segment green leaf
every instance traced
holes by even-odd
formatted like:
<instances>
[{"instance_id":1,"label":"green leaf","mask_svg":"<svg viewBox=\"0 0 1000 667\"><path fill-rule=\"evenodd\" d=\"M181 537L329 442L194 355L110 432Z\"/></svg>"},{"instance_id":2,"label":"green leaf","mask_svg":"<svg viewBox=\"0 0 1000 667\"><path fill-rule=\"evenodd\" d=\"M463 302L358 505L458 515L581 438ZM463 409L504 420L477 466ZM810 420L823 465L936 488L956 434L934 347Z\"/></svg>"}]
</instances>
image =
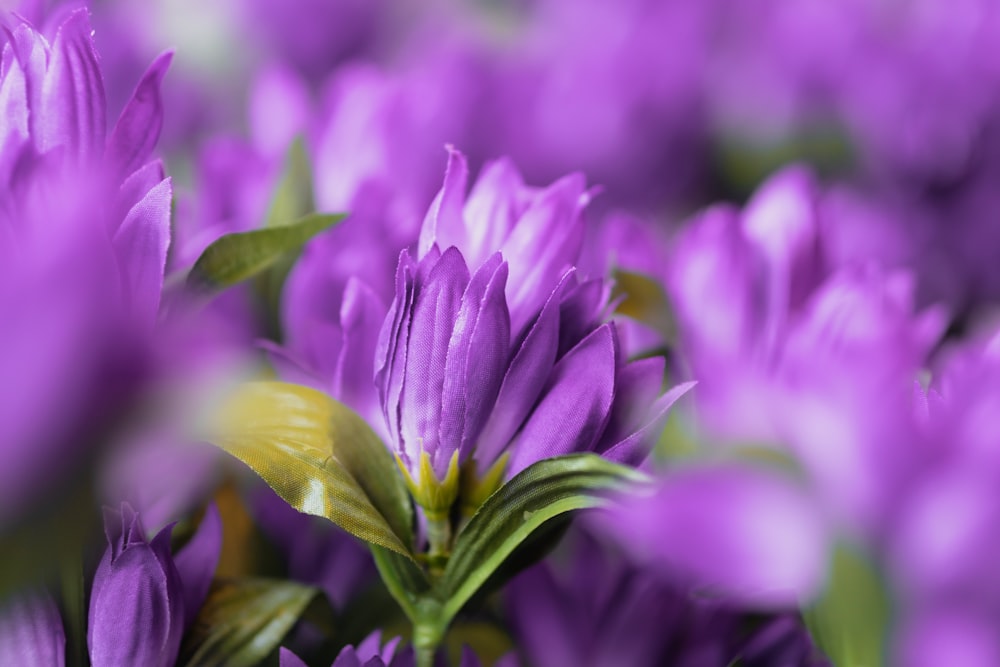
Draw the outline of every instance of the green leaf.
<instances>
[{"instance_id":1,"label":"green leaf","mask_svg":"<svg viewBox=\"0 0 1000 667\"><path fill-rule=\"evenodd\" d=\"M412 507L399 471L389 451L363 419L347 407L319 391L299 385L277 382L253 382L242 385L220 412L218 422L208 439L248 465L280 496L298 511L327 518L362 540L412 558Z\"/></svg>"},{"instance_id":2,"label":"green leaf","mask_svg":"<svg viewBox=\"0 0 1000 667\"><path fill-rule=\"evenodd\" d=\"M891 611L890 602L885 586L874 567L865 554L846 544L839 544L835 550L826 590L818 602L803 613L806 624L817 644L837 667L880 667L886 661L886 636L889 626Z\"/></svg>"},{"instance_id":3,"label":"green leaf","mask_svg":"<svg viewBox=\"0 0 1000 667\"><path fill-rule=\"evenodd\" d=\"M287 225L224 235L208 246L195 263L187 275L186 284L189 289L211 293L224 289L257 275L277 262L287 254L298 250L313 237L344 218L346 214L318 214L314 213L303 217Z\"/></svg>"},{"instance_id":4,"label":"green leaf","mask_svg":"<svg viewBox=\"0 0 1000 667\"><path fill-rule=\"evenodd\" d=\"M633 469L609 462L594 454L575 454L540 461L521 472L487 499L458 536L454 548L436 592L443 603L444 620L450 620L517 548L548 521L564 513L603 505L608 492L623 489L627 484L645 481L646 476Z\"/></svg>"},{"instance_id":5,"label":"green leaf","mask_svg":"<svg viewBox=\"0 0 1000 667\"><path fill-rule=\"evenodd\" d=\"M287 151L283 168L262 227L267 228L283 227L315 210L311 165L303 141L300 136L294 140ZM301 247L284 254L265 271L256 276L254 288L266 309L270 337L280 341L280 299L286 279L298 258Z\"/></svg>"},{"instance_id":6,"label":"green leaf","mask_svg":"<svg viewBox=\"0 0 1000 667\"><path fill-rule=\"evenodd\" d=\"M275 650L317 594L314 588L286 580L247 579L241 580L215 582L181 648L181 658L177 663L193 667L250 667L257 665Z\"/></svg>"},{"instance_id":7,"label":"green leaf","mask_svg":"<svg viewBox=\"0 0 1000 667\"><path fill-rule=\"evenodd\" d=\"M408 618L414 621L418 620L421 614L420 605L421 600L429 595L431 590L431 584L425 572L413 560L405 558L397 553L375 546L370 546L371 550L382 581Z\"/></svg>"},{"instance_id":8,"label":"green leaf","mask_svg":"<svg viewBox=\"0 0 1000 667\"><path fill-rule=\"evenodd\" d=\"M315 209L312 185L312 170L303 139L299 137L292 142L286 154L283 169L270 204L264 223L264 227L274 227L283 226Z\"/></svg>"},{"instance_id":9,"label":"green leaf","mask_svg":"<svg viewBox=\"0 0 1000 667\"><path fill-rule=\"evenodd\" d=\"M615 311L650 327L659 333L667 345L675 345L677 338L677 326L669 299L663 286L655 280L642 274L619 270L614 271L614 297L623 297Z\"/></svg>"}]
</instances>

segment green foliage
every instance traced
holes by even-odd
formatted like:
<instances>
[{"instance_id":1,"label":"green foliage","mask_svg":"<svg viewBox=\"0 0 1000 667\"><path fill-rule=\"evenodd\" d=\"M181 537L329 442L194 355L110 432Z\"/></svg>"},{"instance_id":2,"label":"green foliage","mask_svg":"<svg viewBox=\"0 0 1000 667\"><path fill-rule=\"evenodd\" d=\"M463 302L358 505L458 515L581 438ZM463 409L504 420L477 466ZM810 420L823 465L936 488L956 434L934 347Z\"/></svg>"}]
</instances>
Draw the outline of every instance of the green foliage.
<instances>
[{"instance_id":1,"label":"green foliage","mask_svg":"<svg viewBox=\"0 0 1000 667\"><path fill-rule=\"evenodd\" d=\"M313 213L286 225L224 235L208 246L192 267L186 278L188 288L201 293L213 294L253 277L272 266L290 253L298 251L307 241L344 218L345 214L321 214Z\"/></svg>"},{"instance_id":2,"label":"green foliage","mask_svg":"<svg viewBox=\"0 0 1000 667\"><path fill-rule=\"evenodd\" d=\"M876 570L865 554L846 544L839 544L835 550L832 561L830 575L825 592L817 603L803 613L804 619L817 644L837 667L880 667L886 660L886 640L891 611L888 593Z\"/></svg>"},{"instance_id":3,"label":"green foliage","mask_svg":"<svg viewBox=\"0 0 1000 667\"><path fill-rule=\"evenodd\" d=\"M193 667L250 667L257 665L277 648L287 633L295 624L317 594L314 588L286 580L245 579L236 581L216 581L183 644L178 664Z\"/></svg>"},{"instance_id":4,"label":"green foliage","mask_svg":"<svg viewBox=\"0 0 1000 667\"><path fill-rule=\"evenodd\" d=\"M225 406L209 439L245 463L297 511L324 517L366 542L412 557L412 509L401 476L391 455L367 424L353 411L321 392L297 385L277 382L255 382L244 385Z\"/></svg>"}]
</instances>

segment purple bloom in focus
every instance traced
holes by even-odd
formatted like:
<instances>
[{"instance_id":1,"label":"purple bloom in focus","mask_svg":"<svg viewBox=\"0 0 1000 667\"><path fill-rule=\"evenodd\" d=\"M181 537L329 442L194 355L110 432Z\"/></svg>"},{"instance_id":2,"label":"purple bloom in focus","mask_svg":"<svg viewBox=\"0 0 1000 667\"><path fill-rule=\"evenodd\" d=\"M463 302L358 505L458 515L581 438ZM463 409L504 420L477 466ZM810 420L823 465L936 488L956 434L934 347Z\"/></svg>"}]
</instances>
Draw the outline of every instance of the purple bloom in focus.
<instances>
[{"instance_id":1,"label":"purple bloom in focus","mask_svg":"<svg viewBox=\"0 0 1000 667\"><path fill-rule=\"evenodd\" d=\"M91 597L87 641L91 659L96 666L125 664L172 665L177 658L184 625L184 612L181 579L170 553L170 536L172 525L165 528L148 542L138 516L128 505L123 505L119 516L109 515L106 519L109 545L95 576Z\"/></svg>"},{"instance_id":2,"label":"purple bloom in focus","mask_svg":"<svg viewBox=\"0 0 1000 667\"><path fill-rule=\"evenodd\" d=\"M6 599L0 605L0 665L42 665L54 667L62 667L65 663L65 633L59 611L54 601L47 593L17 595Z\"/></svg>"},{"instance_id":3,"label":"purple bloom in focus","mask_svg":"<svg viewBox=\"0 0 1000 667\"><path fill-rule=\"evenodd\" d=\"M445 479L457 465L469 457L500 389L510 341L510 323L504 296L508 267L496 253L471 276L461 253L453 247L441 254L435 246L421 262L415 262L404 250L397 271L397 294L380 334L376 359L376 382L393 446L402 463L416 480L425 457L439 481Z\"/></svg>"},{"instance_id":4,"label":"purple bloom in focus","mask_svg":"<svg viewBox=\"0 0 1000 667\"><path fill-rule=\"evenodd\" d=\"M107 512L106 531L109 545L95 575L90 600L87 640L91 660L95 667L134 664L170 666L175 663L185 627L192 621L207 595L221 547L221 524L215 507L209 509L194 537L177 556L171 555L170 542L171 524L161 530L152 540L148 540L139 517L128 504L123 504L120 512Z\"/></svg>"},{"instance_id":5,"label":"purple bloom in focus","mask_svg":"<svg viewBox=\"0 0 1000 667\"><path fill-rule=\"evenodd\" d=\"M583 234L580 212L588 197L582 178L570 176L539 192L524 186L510 163L502 161L488 167L465 202L466 164L460 153L452 151L444 186L427 214L421 236L419 261L404 250L396 273L396 293L380 335L376 356L376 384L390 439L404 469L417 481L432 473L439 484L457 473L458 466L473 458L480 474L501 461L511 476L537 460L571 452L594 451L619 461L636 464L644 458L652 426L687 387L679 387L658 400L663 378L663 359L623 363L614 324L603 323L609 289L603 280L582 280L572 267L578 256ZM467 264L466 252L480 263Z\"/></svg>"}]
</instances>

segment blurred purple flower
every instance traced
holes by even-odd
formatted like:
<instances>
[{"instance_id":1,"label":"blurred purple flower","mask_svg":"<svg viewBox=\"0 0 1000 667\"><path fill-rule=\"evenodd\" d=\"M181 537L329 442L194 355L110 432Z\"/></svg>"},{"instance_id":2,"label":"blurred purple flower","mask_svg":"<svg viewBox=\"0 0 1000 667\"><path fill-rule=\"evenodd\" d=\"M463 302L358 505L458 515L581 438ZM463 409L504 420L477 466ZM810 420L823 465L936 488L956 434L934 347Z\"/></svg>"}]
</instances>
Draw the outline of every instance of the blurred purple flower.
<instances>
[{"instance_id":1,"label":"blurred purple flower","mask_svg":"<svg viewBox=\"0 0 1000 667\"><path fill-rule=\"evenodd\" d=\"M519 645L535 665L574 665L595 667L627 664L637 667L667 664L689 666L729 664L737 659L747 665L796 667L821 664L802 624L791 616L777 616L751 632L741 627L740 611L724 602L661 578L656 570L640 568L626 561L617 551L588 532L576 528L561 543L556 553L547 561L519 575L509 586L508 608Z\"/></svg>"},{"instance_id":2,"label":"blurred purple flower","mask_svg":"<svg viewBox=\"0 0 1000 667\"><path fill-rule=\"evenodd\" d=\"M26 593L5 598L0 605L0 663L12 665L43 665L57 667L65 665L65 648L66 640L61 617L54 600L47 593Z\"/></svg>"},{"instance_id":3,"label":"blurred purple flower","mask_svg":"<svg viewBox=\"0 0 1000 667\"><path fill-rule=\"evenodd\" d=\"M971 665L988 664L1000 654L1000 644L990 630L1000 617L1000 579L993 564L1000 553L1000 544L994 527L1000 515L1000 494L996 483L1000 476L1000 459L995 448L1000 433L994 416L1000 404L1000 336L994 332L985 341L975 337L944 348L938 357L931 387L916 391L916 415L921 437L912 448L921 465L903 494L896 499L895 521L885 540L885 559L901 614L895 645L899 664L927 665L949 652Z\"/></svg>"},{"instance_id":4,"label":"blurred purple flower","mask_svg":"<svg viewBox=\"0 0 1000 667\"><path fill-rule=\"evenodd\" d=\"M163 121L158 87L171 58L167 53L156 59L139 83L110 134L106 133L106 109L102 79L85 8L56 13L55 34L51 41L25 21L15 20L3 50L3 67L0 76L0 108L7 122L0 128L0 185L6 195L0 200L0 259L1 270L0 307L12 315L0 341L7 369L0 390L5 411L1 415L3 522L80 460L109 418L118 415L150 368L147 345L157 316L169 237L171 185L158 161L149 161Z\"/></svg>"},{"instance_id":5,"label":"blurred purple flower","mask_svg":"<svg viewBox=\"0 0 1000 667\"><path fill-rule=\"evenodd\" d=\"M781 473L753 466L731 464L674 471L660 478L654 494L631 495L599 517L602 528L624 545L650 570L751 606L778 609L810 600L819 592L825 580L827 555L832 536L822 508L806 489Z\"/></svg>"},{"instance_id":6,"label":"blurred purple flower","mask_svg":"<svg viewBox=\"0 0 1000 667\"><path fill-rule=\"evenodd\" d=\"M778 174L761 187L742 213L721 207L711 209L684 231L677 242L667 286L677 312L683 351L699 384L697 422L708 438L780 447L800 460L835 514L863 531L875 530L894 492L908 474L907 449L911 440L910 387L933 344L943 330L944 315L938 308L915 314L912 276L882 271L871 265L847 266L833 272L824 256L826 233L816 207L816 189L808 173L792 168Z\"/></svg>"}]
</instances>

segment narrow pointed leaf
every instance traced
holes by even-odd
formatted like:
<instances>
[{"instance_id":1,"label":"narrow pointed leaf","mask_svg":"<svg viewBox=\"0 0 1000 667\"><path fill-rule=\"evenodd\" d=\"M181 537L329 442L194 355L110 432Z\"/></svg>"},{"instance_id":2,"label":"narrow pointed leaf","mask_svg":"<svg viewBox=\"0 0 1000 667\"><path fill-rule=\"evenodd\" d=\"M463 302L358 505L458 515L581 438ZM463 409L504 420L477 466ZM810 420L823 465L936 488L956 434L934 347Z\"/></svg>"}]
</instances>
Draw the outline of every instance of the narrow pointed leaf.
<instances>
[{"instance_id":1,"label":"narrow pointed leaf","mask_svg":"<svg viewBox=\"0 0 1000 667\"><path fill-rule=\"evenodd\" d=\"M317 589L287 580L247 579L215 584L186 638L181 650L179 665L200 666L250 667L257 665L275 650L317 594Z\"/></svg>"},{"instance_id":2,"label":"narrow pointed leaf","mask_svg":"<svg viewBox=\"0 0 1000 667\"><path fill-rule=\"evenodd\" d=\"M322 214L314 213L301 218L290 224L224 235L208 246L195 263L188 274L186 281L188 287L195 290L210 293L221 290L253 277L276 263L288 254L298 250L313 237L344 218L345 214Z\"/></svg>"},{"instance_id":3,"label":"narrow pointed leaf","mask_svg":"<svg viewBox=\"0 0 1000 667\"><path fill-rule=\"evenodd\" d=\"M414 621L418 619L421 613L419 607L421 598L426 597L431 589L431 585L424 571L412 560L405 558L394 552L372 545L371 550L382 581L408 618Z\"/></svg>"},{"instance_id":4,"label":"narrow pointed leaf","mask_svg":"<svg viewBox=\"0 0 1000 667\"><path fill-rule=\"evenodd\" d=\"M444 603L444 618L451 619L518 547L548 521L567 512L602 506L608 493L645 480L646 476L632 469L609 462L593 454L574 454L541 461L525 469L487 499L458 536L453 552L436 592Z\"/></svg>"},{"instance_id":5,"label":"narrow pointed leaf","mask_svg":"<svg viewBox=\"0 0 1000 667\"><path fill-rule=\"evenodd\" d=\"M273 194L267 214L263 222L262 228L280 228L293 223L315 209L310 161L303 140L300 136L294 140L287 151L282 172ZM298 259L301 246L286 253L256 277L254 287L267 308L270 331L275 339L280 339L280 299L286 279Z\"/></svg>"},{"instance_id":6,"label":"narrow pointed leaf","mask_svg":"<svg viewBox=\"0 0 1000 667\"><path fill-rule=\"evenodd\" d=\"M399 471L388 450L361 417L345 406L323 393L307 387L282 382L251 382L242 386L224 407L210 440L245 463L259 475L287 502L298 511L327 518L362 540L411 557L412 533L412 508Z\"/></svg>"},{"instance_id":7,"label":"narrow pointed leaf","mask_svg":"<svg viewBox=\"0 0 1000 667\"><path fill-rule=\"evenodd\" d=\"M835 548L826 590L817 602L803 612L803 618L816 643L835 665L886 665L887 654L886 639L891 616L890 602L884 583L868 558L856 549L846 544L840 544Z\"/></svg>"},{"instance_id":8,"label":"narrow pointed leaf","mask_svg":"<svg viewBox=\"0 0 1000 667\"><path fill-rule=\"evenodd\" d=\"M315 209L312 185L312 170L303 139L299 137L294 140L286 153L284 167L276 188L264 223L264 227L277 227L284 226Z\"/></svg>"}]
</instances>

